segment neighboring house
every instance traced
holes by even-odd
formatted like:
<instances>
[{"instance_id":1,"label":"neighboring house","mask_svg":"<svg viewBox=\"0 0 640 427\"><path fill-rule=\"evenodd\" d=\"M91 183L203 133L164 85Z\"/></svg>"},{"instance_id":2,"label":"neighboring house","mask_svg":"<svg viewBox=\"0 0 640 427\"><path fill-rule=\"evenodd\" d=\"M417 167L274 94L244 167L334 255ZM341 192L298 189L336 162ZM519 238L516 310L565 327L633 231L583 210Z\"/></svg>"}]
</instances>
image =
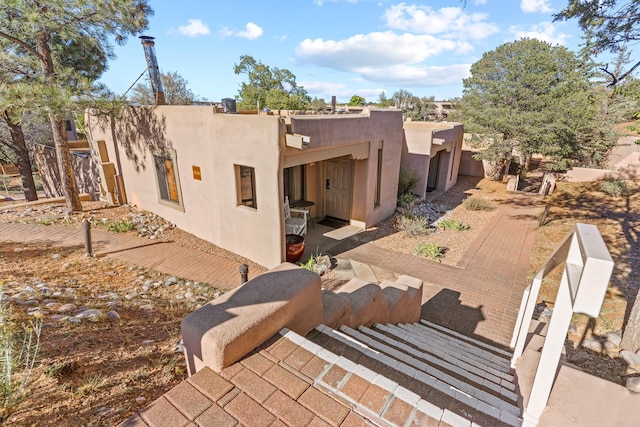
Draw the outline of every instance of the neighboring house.
<instances>
[{"instance_id":1,"label":"neighboring house","mask_svg":"<svg viewBox=\"0 0 640 427\"><path fill-rule=\"evenodd\" d=\"M116 122L108 123L88 114L86 120L89 138L102 163L103 198L131 203L142 209L154 212L188 232L270 268L285 261L284 202L286 195L293 204L301 200L315 202L310 212L313 217L331 216L363 228L374 225L394 213L403 139L402 111L398 110L365 110L360 114L324 115L223 114L208 106L158 106L154 107L128 107Z\"/></svg>"},{"instance_id":2,"label":"neighboring house","mask_svg":"<svg viewBox=\"0 0 640 427\"><path fill-rule=\"evenodd\" d=\"M418 181L411 191L421 198L427 199L427 195L431 192L435 195L444 193L456 184L462 154L463 126L459 123L442 123L414 121L405 121L404 126L405 145L403 143L402 162L402 168L413 172L418 176Z\"/></svg>"}]
</instances>

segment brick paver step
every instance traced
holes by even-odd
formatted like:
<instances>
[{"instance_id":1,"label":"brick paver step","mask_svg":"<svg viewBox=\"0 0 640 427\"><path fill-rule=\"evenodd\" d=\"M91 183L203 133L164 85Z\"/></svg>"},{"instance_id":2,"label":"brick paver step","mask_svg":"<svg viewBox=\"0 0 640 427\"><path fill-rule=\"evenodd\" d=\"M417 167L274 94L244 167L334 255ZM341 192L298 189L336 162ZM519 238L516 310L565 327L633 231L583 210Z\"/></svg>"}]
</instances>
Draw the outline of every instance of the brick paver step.
<instances>
[{"instance_id":1,"label":"brick paver step","mask_svg":"<svg viewBox=\"0 0 640 427\"><path fill-rule=\"evenodd\" d=\"M493 382L499 385L503 379L509 382L507 388L513 391L516 387L513 383L513 376L500 371L496 369L485 360L471 356L467 356L468 352L462 352L454 350L448 349L445 343L440 342L436 339L427 338L418 333L411 332L410 325L405 325L407 329L392 325L384 325L376 324L374 329L411 347L415 350L443 360L482 378Z\"/></svg>"},{"instance_id":2,"label":"brick paver step","mask_svg":"<svg viewBox=\"0 0 640 427\"><path fill-rule=\"evenodd\" d=\"M436 363L433 359L426 363L413 355L408 354L391 345L384 344L362 332L343 327L339 330L374 350L383 352L399 362L431 376L458 391L466 394L479 401L484 402L517 416L521 412L517 405L517 395L506 388L499 387L498 396L494 393L494 389L484 387L485 383L481 377L473 376L468 379L465 371L454 366L449 366L447 370L440 363ZM336 336L338 332L330 330L324 330L324 332Z\"/></svg>"},{"instance_id":3,"label":"brick paver step","mask_svg":"<svg viewBox=\"0 0 640 427\"><path fill-rule=\"evenodd\" d=\"M440 347L445 354L458 355L458 357L467 357L476 361L478 366L485 366L491 372L506 379L512 380L511 371L510 360L497 355L489 351L484 348L476 347L466 342L462 341L419 324L412 324L410 325L398 325L398 327L406 330L423 341L431 343L435 346Z\"/></svg>"},{"instance_id":4,"label":"brick paver step","mask_svg":"<svg viewBox=\"0 0 640 427\"><path fill-rule=\"evenodd\" d=\"M358 411L383 425L408 425L412 423L419 425L442 422L452 425L470 425L474 421L484 420L480 425L502 426L506 425L521 426L520 410L514 405L486 392L475 390L476 394L483 395L481 399L471 393L471 388L461 383L457 388L440 379L441 372L419 369L409 363L409 358L398 360L371 347L358 339L320 324L316 331L341 344L329 345L326 340L317 342L301 336L286 330L281 331L284 337L325 362L322 370L313 379L332 393L352 403Z\"/></svg>"}]
</instances>

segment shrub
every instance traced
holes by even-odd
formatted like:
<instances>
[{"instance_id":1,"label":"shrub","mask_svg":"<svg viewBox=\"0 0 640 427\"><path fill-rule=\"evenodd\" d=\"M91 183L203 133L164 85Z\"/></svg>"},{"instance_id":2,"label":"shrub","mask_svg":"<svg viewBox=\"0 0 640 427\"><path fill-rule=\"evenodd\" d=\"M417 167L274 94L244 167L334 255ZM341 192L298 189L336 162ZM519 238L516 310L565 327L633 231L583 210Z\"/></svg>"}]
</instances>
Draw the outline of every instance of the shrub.
<instances>
[{"instance_id":1,"label":"shrub","mask_svg":"<svg viewBox=\"0 0 640 427\"><path fill-rule=\"evenodd\" d=\"M444 255L444 248L432 243L419 242L414 251L414 255L417 255L440 261L440 260Z\"/></svg>"},{"instance_id":2,"label":"shrub","mask_svg":"<svg viewBox=\"0 0 640 427\"><path fill-rule=\"evenodd\" d=\"M401 168L399 173L398 190L398 198L405 194L410 194L412 189L418 181L418 177L416 173L411 170Z\"/></svg>"},{"instance_id":3,"label":"shrub","mask_svg":"<svg viewBox=\"0 0 640 427\"><path fill-rule=\"evenodd\" d=\"M397 201L397 205L407 204L412 202L412 201L416 199L415 195L411 193L404 193L399 196L398 197Z\"/></svg>"},{"instance_id":4,"label":"shrub","mask_svg":"<svg viewBox=\"0 0 640 427\"><path fill-rule=\"evenodd\" d=\"M612 180L607 180L603 182L601 188L603 192L613 197L617 198L622 196L628 193L628 189L625 181L620 179L610 179Z\"/></svg>"},{"instance_id":5,"label":"shrub","mask_svg":"<svg viewBox=\"0 0 640 427\"><path fill-rule=\"evenodd\" d=\"M480 197L470 197L464 200L463 205L466 209L474 211L488 211L493 209L491 203L487 200Z\"/></svg>"},{"instance_id":6,"label":"shrub","mask_svg":"<svg viewBox=\"0 0 640 427\"><path fill-rule=\"evenodd\" d=\"M124 219L119 220L119 221L109 224L107 228L109 231L116 232L126 232L135 229L135 224L132 222L125 219Z\"/></svg>"},{"instance_id":7,"label":"shrub","mask_svg":"<svg viewBox=\"0 0 640 427\"><path fill-rule=\"evenodd\" d=\"M454 230L459 231L466 230L470 229L470 224L462 222L458 220L452 219L443 219L437 222L437 227L444 230Z\"/></svg>"},{"instance_id":8,"label":"shrub","mask_svg":"<svg viewBox=\"0 0 640 427\"><path fill-rule=\"evenodd\" d=\"M428 234L432 231L427 218L413 215L409 214L400 214L395 217L394 224L394 228L399 231L404 232L412 236Z\"/></svg>"},{"instance_id":9,"label":"shrub","mask_svg":"<svg viewBox=\"0 0 640 427\"><path fill-rule=\"evenodd\" d=\"M25 324L18 325L13 317L11 307L8 302L0 302L0 399L2 399L2 407L0 411L0 424L2 424L24 398L26 388L31 382L31 374L34 368L40 347L40 335L42 327L42 315L35 314L32 320Z\"/></svg>"}]
</instances>

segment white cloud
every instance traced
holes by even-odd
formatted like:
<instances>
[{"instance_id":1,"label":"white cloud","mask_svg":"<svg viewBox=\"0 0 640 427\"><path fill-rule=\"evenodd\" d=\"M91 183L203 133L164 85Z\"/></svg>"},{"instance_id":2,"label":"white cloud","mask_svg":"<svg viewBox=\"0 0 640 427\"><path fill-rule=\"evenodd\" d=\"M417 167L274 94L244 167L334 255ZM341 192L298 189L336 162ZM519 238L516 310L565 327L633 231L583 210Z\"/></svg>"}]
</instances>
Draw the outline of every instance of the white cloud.
<instances>
[{"instance_id":1,"label":"white cloud","mask_svg":"<svg viewBox=\"0 0 640 427\"><path fill-rule=\"evenodd\" d=\"M550 0L521 0L520 6L522 11L526 13L534 13L538 12L543 13L549 13L553 11L550 5Z\"/></svg>"},{"instance_id":2,"label":"white cloud","mask_svg":"<svg viewBox=\"0 0 640 427\"><path fill-rule=\"evenodd\" d=\"M261 27L251 22L248 22L245 27L245 31L241 31L235 34L237 37L246 38L250 40L256 39L263 35L263 31Z\"/></svg>"},{"instance_id":3,"label":"white cloud","mask_svg":"<svg viewBox=\"0 0 640 427\"><path fill-rule=\"evenodd\" d=\"M553 44L557 44L566 46L570 35L560 32L556 32L556 28L552 22L541 22L538 24L533 26L528 29L523 28L522 26L511 26L509 32L513 35L515 39L525 38L533 38Z\"/></svg>"},{"instance_id":4,"label":"white cloud","mask_svg":"<svg viewBox=\"0 0 640 427\"><path fill-rule=\"evenodd\" d=\"M178 32L183 35L191 37L195 37L203 35L207 35L211 33L210 32L208 26L199 19L188 19L188 25L178 27Z\"/></svg>"},{"instance_id":5,"label":"white cloud","mask_svg":"<svg viewBox=\"0 0 640 427\"><path fill-rule=\"evenodd\" d=\"M440 86L456 84L461 84L463 79L470 76L470 64L458 64L446 66L433 66L421 65L415 66L402 64L385 68L364 71L362 75L370 81L381 82L387 85L394 85L398 87L417 87Z\"/></svg>"},{"instance_id":6,"label":"white cloud","mask_svg":"<svg viewBox=\"0 0 640 427\"><path fill-rule=\"evenodd\" d=\"M446 7L436 10L428 6L409 5L403 3L392 6L386 10L383 17L386 21L386 27L421 34L437 34L447 38L470 39L481 39L498 32L499 28L494 23L486 22L488 15L481 13L466 13L461 7Z\"/></svg>"},{"instance_id":7,"label":"white cloud","mask_svg":"<svg viewBox=\"0 0 640 427\"><path fill-rule=\"evenodd\" d=\"M389 31L384 33L376 32L364 35L356 35L344 40L305 39L296 47L296 55L301 61L344 71L355 71L372 68L380 68L392 65L420 63L429 57L447 51L459 50L464 51L468 50L468 45L449 40L438 39L430 35L397 34Z\"/></svg>"},{"instance_id":8,"label":"white cloud","mask_svg":"<svg viewBox=\"0 0 640 427\"><path fill-rule=\"evenodd\" d=\"M219 34L223 37L231 37L233 36L241 38L245 38L251 40L261 37L264 33L261 27L251 22L250 22L245 25L245 31L235 31L227 27L222 27Z\"/></svg>"},{"instance_id":9,"label":"white cloud","mask_svg":"<svg viewBox=\"0 0 640 427\"><path fill-rule=\"evenodd\" d=\"M485 5L487 2L487 0L475 0L474 3L476 5Z\"/></svg>"}]
</instances>

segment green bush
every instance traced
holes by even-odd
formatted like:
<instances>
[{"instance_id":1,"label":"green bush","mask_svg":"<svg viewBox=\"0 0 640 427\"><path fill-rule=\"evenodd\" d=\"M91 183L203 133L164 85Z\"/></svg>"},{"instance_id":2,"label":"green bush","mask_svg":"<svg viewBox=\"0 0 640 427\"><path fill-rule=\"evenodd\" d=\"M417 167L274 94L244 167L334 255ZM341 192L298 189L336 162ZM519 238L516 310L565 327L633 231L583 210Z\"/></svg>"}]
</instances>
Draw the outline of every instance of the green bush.
<instances>
[{"instance_id":1,"label":"green bush","mask_svg":"<svg viewBox=\"0 0 640 427\"><path fill-rule=\"evenodd\" d=\"M463 205L466 209L474 211L489 211L493 209L493 207L489 201L480 197L470 197L464 200Z\"/></svg>"},{"instance_id":2,"label":"green bush","mask_svg":"<svg viewBox=\"0 0 640 427\"><path fill-rule=\"evenodd\" d=\"M135 224L132 222L125 219L122 219L118 221L110 224L109 224L107 228L109 231L116 232L127 232L132 230L135 229Z\"/></svg>"},{"instance_id":3,"label":"green bush","mask_svg":"<svg viewBox=\"0 0 640 427\"><path fill-rule=\"evenodd\" d=\"M397 204L399 206L403 204L407 204L412 202L412 201L416 199L415 195L411 193L403 193L398 197Z\"/></svg>"},{"instance_id":4,"label":"green bush","mask_svg":"<svg viewBox=\"0 0 640 427\"><path fill-rule=\"evenodd\" d=\"M409 214L400 214L395 217L394 224L394 228L399 231L404 232L412 236L428 234L432 231L427 218Z\"/></svg>"},{"instance_id":5,"label":"green bush","mask_svg":"<svg viewBox=\"0 0 640 427\"><path fill-rule=\"evenodd\" d=\"M607 180L602 183L601 190L605 193L613 197L618 198L628 193L628 188L625 181L620 179L610 179L612 180Z\"/></svg>"},{"instance_id":6,"label":"green bush","mask_svg":"<svg viewBox=\"0 0 640 427\"><path fill-rule=\"evenodd\" d=\"M419 242L414 251L414 255L426 257L431 259L440 261L441 258L444 257L444 248L432 243Z\"/></svg>"},{"instance_id":7,"label":"green bush","mask_svg":"<svg viewBox=\"0 0 640 427\"><path fill-rule=\"evenodd\" d=\"M410 194L412 189L418 181L418 177L416 173L411 170L401 168L399 173L398 190L397 194L399 199L401 195Z\"/></svg>"},{"instance_id":8,"label":"green bush","mask_svg":"<svg viewBox=\"0 0 640 427\"><path fill-rule=\"evenodd\" d=\"M452 230L461 231L470 229L470 224L462 222L458 220L452 219L443 219L437 222L437 227L444 230Z\"/></svg>"}]
</instances>

